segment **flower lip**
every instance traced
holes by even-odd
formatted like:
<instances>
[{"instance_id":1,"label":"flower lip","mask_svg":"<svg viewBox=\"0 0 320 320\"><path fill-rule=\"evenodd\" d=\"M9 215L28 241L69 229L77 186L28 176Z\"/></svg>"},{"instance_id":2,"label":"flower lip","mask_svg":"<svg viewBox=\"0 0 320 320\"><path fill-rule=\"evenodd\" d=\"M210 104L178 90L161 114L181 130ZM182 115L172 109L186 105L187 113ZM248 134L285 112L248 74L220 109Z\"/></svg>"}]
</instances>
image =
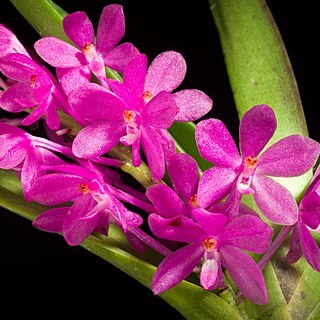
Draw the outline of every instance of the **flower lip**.
<instances>
[{"instance_id":1,"label":"flower lip","mask_svg":"<svg viewBox=\"0 0 320 320\"><path fill-rule=\"evenodd\" d=\"M199 204L197 200L197 194L195 194L191 196L188 202L188 203L191 207L195 208L199 207Z\"/></svg>"},{"instance_id":2,"label":"flower lip","mask_svg":"<svg viewBox=\"0 0 320 320\"><path fill-rule=\"evenodd\" d=\"M91 51L93 48L93 44L89 43L85 43L82 47L82 51L83 53L87 53Z\"/></svg>"},{"instance_id":3,"label":"flower lip","mask_svg":"<svg viewBox=\"0 0 320 320\"><path fill-rule=\"evenodd\" d=\"M132 110L124 110L123 115L124 121L127 123L133 120L134 120L135 116L136 118L136 113Z\"/></svg>"},{"instance_id":4,"label":"flower lip","mask_svg":"<svg viewBox=\"0 0 320 320\"><path fill-rule=\"evenodd\" d=\"M150 101L151 100L153 96L151 92L149 91L145 91L142 96L142 97L146 103Z\"/></svg>"},{"instance_id":5,"label":"flower lip","mask_svg":"<svg viewBox=\"0 0 320 320\"><path fill-rule=\"evenodd\" d=\"M208 252L212 252L217 250L218 243L216 239L212 237L208 237L206 238L202 241L202 245L204 249Z\"/></svg>"}]
</instances>

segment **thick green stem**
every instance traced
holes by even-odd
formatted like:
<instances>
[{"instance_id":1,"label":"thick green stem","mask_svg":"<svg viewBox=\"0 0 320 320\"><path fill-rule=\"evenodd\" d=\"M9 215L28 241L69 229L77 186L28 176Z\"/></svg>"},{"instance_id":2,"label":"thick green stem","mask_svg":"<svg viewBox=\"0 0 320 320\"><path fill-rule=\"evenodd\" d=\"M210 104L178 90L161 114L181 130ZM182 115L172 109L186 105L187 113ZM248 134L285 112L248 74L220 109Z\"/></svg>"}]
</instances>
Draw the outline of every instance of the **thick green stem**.
<instances>
[{"instance_id":1,"label":"thick green stem","mask_svg":"<svg viewBox=\"0 0 320 320\"><path fill-rule=\"evenodd\" d=\"M288 135L295 134L308 135L307 127L295 77L284 45L280 34L273 18L264 0L209 0L214 20L218 30L236 106L240 117L251 107L258 104L269 104L273 109L277 118L278 126L274 136L270 142L271 144ZM309 182L311 178L311 172L298 178L285 179L280 181L297 197Z\"/></svg>"}]
</instances>

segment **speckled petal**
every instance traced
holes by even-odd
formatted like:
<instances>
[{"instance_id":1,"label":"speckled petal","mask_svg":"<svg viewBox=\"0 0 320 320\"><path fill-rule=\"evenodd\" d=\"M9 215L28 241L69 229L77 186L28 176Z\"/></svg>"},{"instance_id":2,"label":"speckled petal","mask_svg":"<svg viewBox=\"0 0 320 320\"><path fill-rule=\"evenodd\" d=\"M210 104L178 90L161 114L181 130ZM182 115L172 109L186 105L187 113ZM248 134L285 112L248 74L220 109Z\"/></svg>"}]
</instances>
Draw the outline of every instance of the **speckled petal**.
<instances>
[{"instance_id":1,"label":"speckled petal","mask_svg":"<svg viewBox=\"0 0 320 320\"><path fill-rule=\"evenodd\" d=\"M249 156L253 157L257 157L262 150L269 141L273 135L277 127L277 123L275 115L273 111L269 106L265 105L257 105L248 110L244 115L241 120L240 125L240 147L241 153L243 158Z\"/></svg>"},{"instance_id":2,"label":"speckled petal","mask_svg":"<svg viewBox=\"0 0 320 320\"><path fill-rule=\"evenodd\" d=\"M217 119L208 119L200 122L196 127L196 132L195 136L197 145L201 156L207 160L217 165L225 167L235 168L239 167L242 161L240 157L235 143L232 137L223 123L223 122Z\"/></svg>"},{"instance_id":3,"label":"speckled petal","mask_svg":"<svg viewBox=\"0 0 320 320\"><path fill-rule=\"evenodd\" d=\"M63 228L63 224L65 217L67 214L70 208L68 207L61 207L59 208L54 208L46 211L41 214L33 221L32 225L37 228L39 229L47 232L58 233L62 232Z\"/></svg>"},{"instance_id":4,"label":"speckled petal","mask_svg":"<svg viewBox=\"0 0 320 320\"><path fill-rule=\"evenodd\" d=\"M181 54L173 51L166 51L157 56L153 61L150 66L147 72L146 80L145 85L145 91L149 91L153 96L160 92L164 90L170 92L172 91L180 85L184 78L186 73L186 62Z\"/></svg>"}]
</instances>

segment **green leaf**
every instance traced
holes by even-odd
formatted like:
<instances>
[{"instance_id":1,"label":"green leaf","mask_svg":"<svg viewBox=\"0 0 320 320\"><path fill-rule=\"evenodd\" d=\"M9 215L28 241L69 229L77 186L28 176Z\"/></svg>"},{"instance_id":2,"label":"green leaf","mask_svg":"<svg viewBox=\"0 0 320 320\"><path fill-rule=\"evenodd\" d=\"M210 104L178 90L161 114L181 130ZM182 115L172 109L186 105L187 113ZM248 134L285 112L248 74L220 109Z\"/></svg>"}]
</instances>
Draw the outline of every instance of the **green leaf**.
<instances>
[{"instance_id":1,"label":"green leaf","mask_svg":"<svg viewBox=\"0 0 320 320\"><path fill-rule=\"evenodd\" d=\"M162 298L169 303L188 319L197 319L201 320L210 319L223 319L238 320L242 319L235 308L216 295L204 290L200 287L187 281L183 281L181 284L161 295ZM122 232L116 227L111 227L109 233L109 237L91 235L81 246L109 262L135 279L145 286L151 289L151 282L157 266L151 264L132 254L134 252L128 245ZM24 198L21 189L20 182L14 172L8 171L0 170L0 202L3 207L24 217L32 221L38 215L48 208L35 203L27 203Z\"/></svg>"},{"instance_id":2,"label":"green leaf","mask_svg":"<svg viewBox=\"0 0 320 320\"><path fill-rule=\"evenodd\" d=\"M264 0L209 0L211 10L218 30L230 81L234 95L235 101L240 119L250 107L259 104L267 104L272 107L276 115L278 126L274 136L269 145L288 135L295 134L308 135L306 123L296 82L286 50L275 22ZM268 264L264 273L268 290L269 302L267 306L256 306L248 301L244 303L250 319L306 319L313 309L318 307L320 297L316 290L319 286L320 275L307 266L303 258L296 266L290 267L284 263L285 255L283 254L280 259L274 258L272 263ZM296 198L300 198L310 181L312 175L311 171L301 177L276 180L288 188ZM252 205L252 197L247 197L245 202ZM302 298L301 294L306 297ZM287 303L291 299L288 306Z\"/></svg>"},{"instance_id":3,"label":"green leaf","mask_svg":"<svg viewBox=\"0 0 320 320\"><path fill-rule=\"evenodd\" d=\"M68 38L64 32L62 25L62 19L68 14L51 0L10 0L10 1L22 15L31 25L42 37L47 36L54 36L64 41L71 42Z\"/></svg>"},{"instance_id":4,"label":"green leaf","mask_svg":"<svg viewBox=\"0 0 320 320\"><path fill-rule=\"evenodd\" d=\"M293 134L299 134L307 136L308 132L299 93L294 75L286 50L275 22L264 0L209 0L214 20L218 30L230 81L232 88L237 109L240 117L253 106L259 104L267 104L272 107L276 115L278 126L274 136L271 140L271 144L286 136ZM299 195L311 179L311 172L297 178L281 179L281 183L285 185L295 196Z\"/></svg>"}]
</instances>

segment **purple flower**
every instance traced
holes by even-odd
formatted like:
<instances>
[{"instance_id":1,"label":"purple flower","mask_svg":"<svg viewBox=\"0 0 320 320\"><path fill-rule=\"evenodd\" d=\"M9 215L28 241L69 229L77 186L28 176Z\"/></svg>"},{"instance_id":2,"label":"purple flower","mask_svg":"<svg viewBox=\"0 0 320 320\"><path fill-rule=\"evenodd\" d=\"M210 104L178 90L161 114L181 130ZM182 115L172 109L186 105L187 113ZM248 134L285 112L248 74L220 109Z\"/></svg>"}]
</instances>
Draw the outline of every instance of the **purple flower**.
<instances>
[{"instance_id":1,"label":"purple flower","mask_svg":"<svg viewBox=\"0 0 320 320\"><path fill-rule=\"evenodd\" d=\"M205 207L221 199L231 192L232 199L239 204L241 200L241 196L246 193L252 194L257 205L263 214L274 223L288 225L296 223L298 216L298 208L294 199L288 190L268 176L281 177L290 177L302 175L312 168L320 152L320 144L313 140L299 135L292 135L280 140L262 152L264 148L273 135L276 128L276 119L273 111L268 105L259 105L250 109L243 117L240 124L240 143L241 157L239 154L236 145L226 127L220 120L214 119L204 120L197 125L196 134L196 140L201 156L215 164L215 166L204 172L199 184L198 201L201 207ZM235 212L230 216L236 216Z\"/></svg>"},{"instance_id":2,"label":"purple flower","mask_svg":"<svg viewBox=\"0 0 320 320\"><path fill-rule=\"evenodd\" d=\"M30 58L21 54L17 53L8 55L0 60L0 69L2 73L12 80L17 82L11 86L1 95L0 102L1 108L10 112L20 112L32 107L37 106L21 123L23 125L29 125L39 120L43 114L46 118L46 122L51 129L56 130L59 128L60 122L57 112L56 98L54 96L56 89L47 71L38 65Z\"/></svg>"},{"instance_id":3,"label":"purple flower","mask_svg":"<svg viewBox=\"0 0 320 320\"><path fill-rule=\"evenodd\" d=\"M7 28L4 25L0 24L0 58L12 53L20 53L29 56L28 52L26 50L14 34Z\"/></svg>"},{"instance_id":4,"label":"purple flower","mask_svg":"<svg viewBox=\"0 0 320 320\"><path fill-rule=\"evenodd\" d=\"M169 128L173 122L174 118L178 111L176 104L171 94L165 91L160 91L156 96L149 100L145 101L145 97L142 89L144 80L137 71L140 68L146 70L147 59L145 55L140 54L131 61L126 68L124 74L124 82L129 77L128 74L134 75L135 81L132 77L132 85L136 90L128 90L122 85L122 96L118 97L113 93L95 84L91 84L78 90L72 92L69 97L70 104L76 113L86 121L92 124L81 130L75 139L73 145L73 151L76 156L83 158L91 158L106 153L120 141L127 146L132 146L132 161L135 166L141 165L140 148L141 143L154 179L162 179L165 170L164 161L164 152L162 147L160 130ZM145 74L145 70L140 72ZM120 88L121 83L117 84Z\"/></svg>"},{"instance_id":5,"label":"purple flower","mask_svg":"<svg viewBox=\"0 0 320 320\"><path fill-rule=\"evenodd\" d=\"M45 174L45 170L41 168L44 165L58 165L63 163L62 160L46 149L37 146L35 142L32 141L31 135L16 127L4 123L0 123L0 168L5 170L14 169L20 176L22 187L22 189L27 200L30 201L30 193L34 182L43 174Z\"/></svg>"},{"instance_id":6,"label":"purple flower","mask_svg":"<svg viewBox=\"0 0 320 320\"><path fill-rule=\"evenodd\" d=\"M77 82L85 83L86 79L90 81L90 71L95 74L98 78L105 78L105 65L119 72L123 72L125 67L131 59L140 52L130 43L126 43L116 46L125 34L125 23L123 10L121 5L112 4L105 7L102 12L99 23L95 42L94 31L93 26L90 21L85 12L77 12L67 15L63 21L63 27L65 32L69 38L79 49L54 37L46 37L41 39L35 43L35 49L44 61L57 68L68 69L63 71L58 70L58 74L60 79L65 86L67 93L71 90L70 85L78 85Z\"/></svg>"},{"instance_id":7,"label":"purple flower","mask_svg":"<svg viewBox=\"0 0 320 320\"><path fill-rule=\"evenodd\" d=\"M85 168L74 165L65 165L63 166L57 166L55 170L65 171L65 173L53 173L42 176L33 184L32 190L30 195L33 200L45 205L51 206L61 204L69 201L73 202L72 206L53 209L48 210L35 219L33 225L40 229L51 232L63 232L64 237L69 245L79 245L95 230L107 235L110 222L117 224L126 232L131 227L139 226L143 222L140 216L128 210L112 193L109 186L95 173Z\"/></svg>"},{"instance_id":8,"label":"purple flower","mask_svg":"<svg viewBox=\"0 0 320 320\"><path fill-rule=\"evenodd\" d=\"M146 194L155 207L157 211L162 217L169 218L181 215L192 216L192 210L198 207L197 198L197 191L199 179L199 171L197 163L192 157L187 154L181 153L176 153L175 155L171 156L168 165L168 171L175 191L165 184L161 183L153 185L147 189Z\"/></svg>"},{"instance_id":9,"label":"purple flower","mask_svg":"<svg viewBox=\"0 0 320 320\"><path fill-rule=\"evenodd\" d=\"M154 214L149 216L149 224L152 231L155 235L165 239L189 243L188 245L176 251L164 259L156 271L152 284L152 289L155 294L160 294L176 285L188 276L201 261L200 284L209 291L221 286L223 282L221 266L226 267L232 279L244 295L257 304L267 304L267 294L262 272L251 257L246 254L241 250L246 250L262 254L268 248L273 230L257 217L248 215L237 218L226 224L228 218L224 215L211 213L202 209L194 209L193 214L196 221L184 216L166 219Z\"/></svg>"},{"instance_id":10,"label":"purple flower","mask_svg":"<svg viewBox=\"0 0 320 320\"><path fill-rule=\"evenodd\" d=\"M307 261L316 271L320 272L320 250L309 229L317 229L320 223L320 166L318 169L315 174L312 182L301 201L299 207L299 219L293 230L290 245L290 249L287 256L287 260L291 263L298 261L303 254Z\"/></svg>"}]
</instances>

